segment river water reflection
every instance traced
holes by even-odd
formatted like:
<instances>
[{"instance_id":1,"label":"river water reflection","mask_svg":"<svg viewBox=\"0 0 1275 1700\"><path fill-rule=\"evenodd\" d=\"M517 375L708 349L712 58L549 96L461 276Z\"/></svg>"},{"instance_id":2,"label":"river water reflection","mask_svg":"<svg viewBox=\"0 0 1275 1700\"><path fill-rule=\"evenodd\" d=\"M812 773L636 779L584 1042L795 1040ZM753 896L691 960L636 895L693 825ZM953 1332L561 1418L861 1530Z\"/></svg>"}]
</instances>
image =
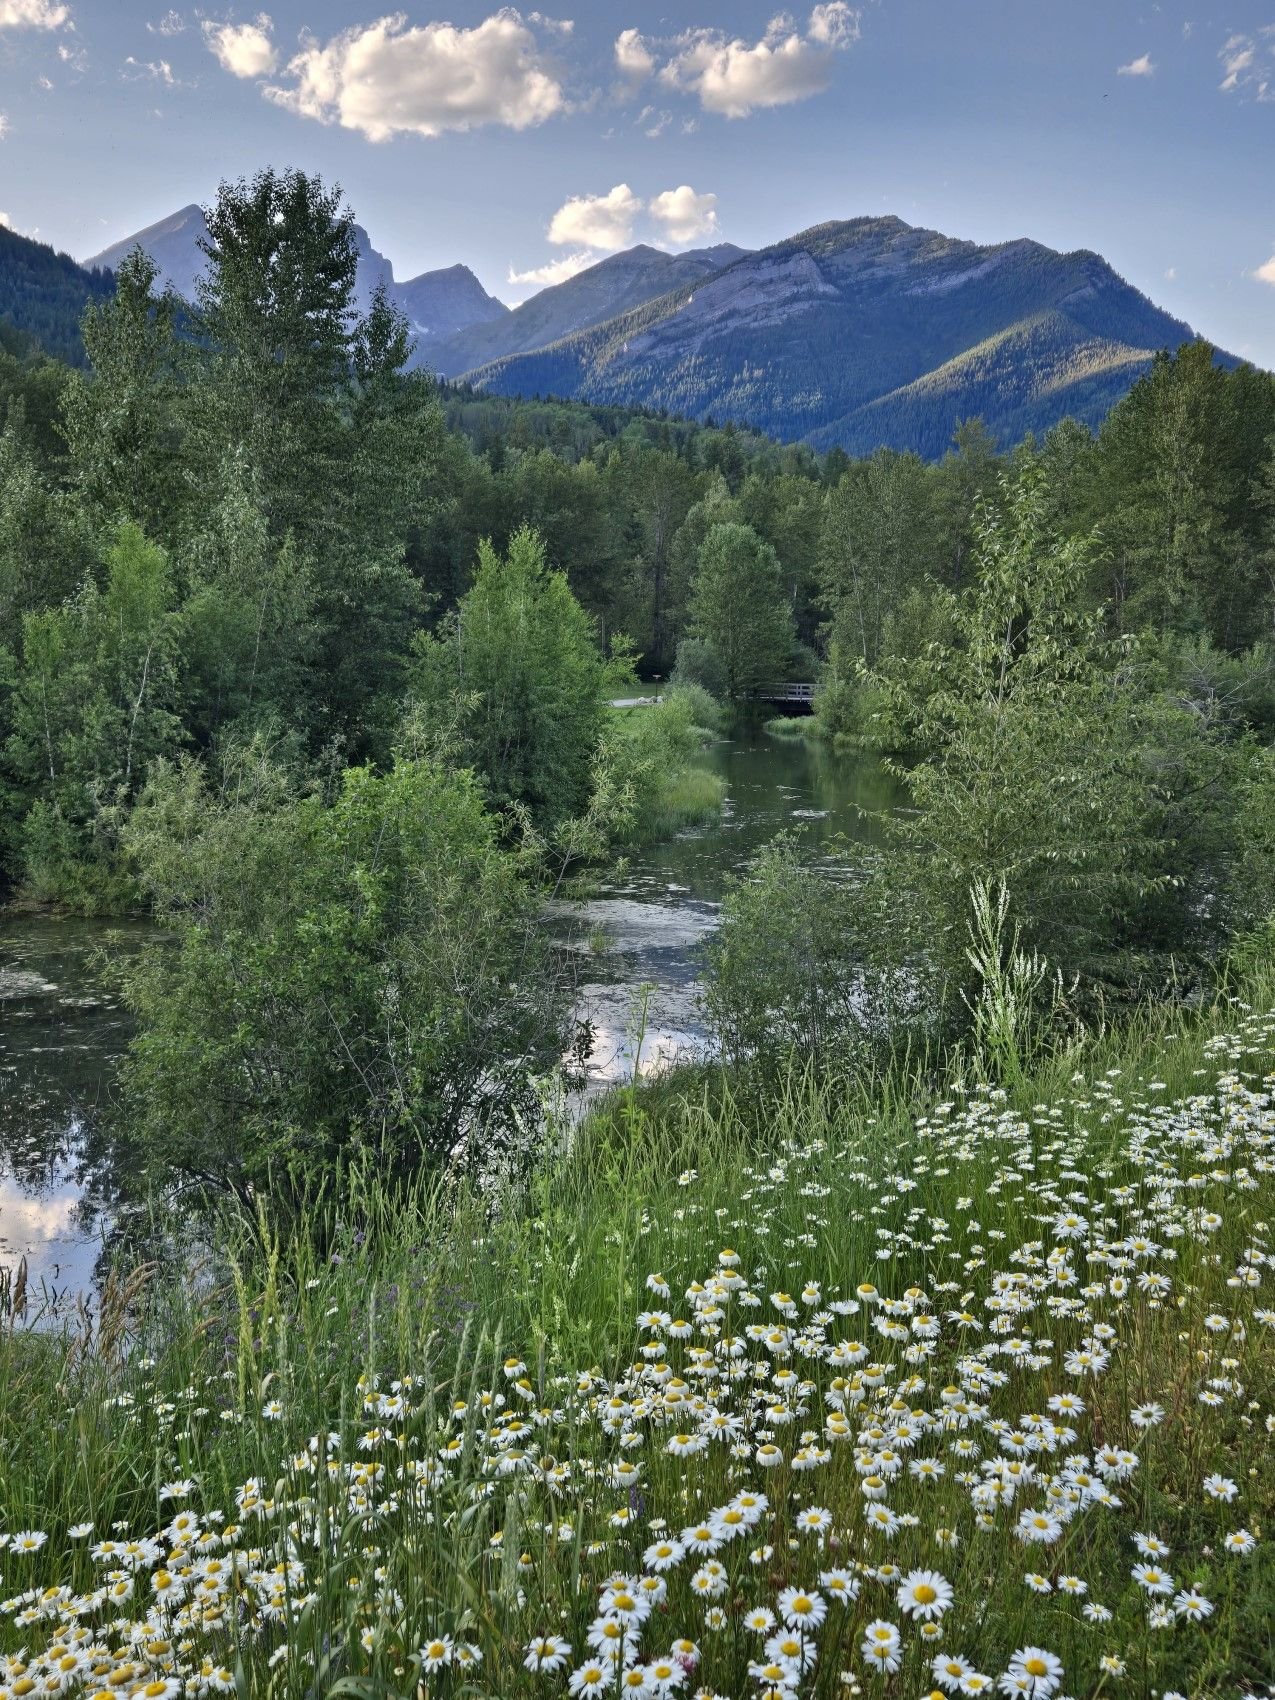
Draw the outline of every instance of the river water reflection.
<instances>
[{"instance_id":1,"label":"river water reflection","mask_svg":"<svg viewBox=\"0 0 1275 1700\"><path fill-rule=\"evenodd\" d=\"M801 828L812 864L820 862L835 837L876 840L880 813L895 801L895 787L874 762L837 758L815 745L769 738L758 728L715 743L704 757L727 781L727 805L720 820L631 853L624 868L592 878L587 900L558 904L550 925L580 956L579 1014L594 1024L596 1043L589 1070L591 1091L632 1075L642 1000L648 998L640 1068L704 1054L709 1043L699 1006L702 944L715 927L725 883L780 829ZM68 1298L92 1287L113 1180L100 1114L109 1103L116 1067L128 1040L128 1023L95 958L104 945L134 949L148 931L12 911L0 918L0 1269L27 1259L30 1280Z\"/></svg>"},{"instance_id":2,"label":"river water reflection","mask_svg":"<svg viewBox=\"0 0 1275 1700\"><path fill-rule=\"evenodd\" d=\"M113 925L18 912L0 917L0 1267L14 1268L25 1255L32 1285L70 1299L90 1286L99 1249L108 1170L96 1132L118 1060L128 1040L128 1018L105 979L99 957L103 947L134 949L149 929L138 925Z\"/></svg>"},{"instance_id":3,"label":"river water reflection","mask_svg":"<svg viewBox=\"0 0 1275 1700\"><path fill-rule=\"evenodd\" d=\"M726 780L727 800L721 819L632 852L619 875L592 880L589 899L564 910L560 921L587 951L591 931L611 947L585 968L578 1007L594 1025L596 1041L588 1072L592 1090L668 1064L705 1055L710 1043L700 1008L702 945L715 928L725 885L781 830L799 830L812 866L820 863L839 839L880 842L882 814L898 801L898 787L873 759L837 756L818 744L768 737L758 725L716 742L704 758Z\"/></svg>"}]
</instances>

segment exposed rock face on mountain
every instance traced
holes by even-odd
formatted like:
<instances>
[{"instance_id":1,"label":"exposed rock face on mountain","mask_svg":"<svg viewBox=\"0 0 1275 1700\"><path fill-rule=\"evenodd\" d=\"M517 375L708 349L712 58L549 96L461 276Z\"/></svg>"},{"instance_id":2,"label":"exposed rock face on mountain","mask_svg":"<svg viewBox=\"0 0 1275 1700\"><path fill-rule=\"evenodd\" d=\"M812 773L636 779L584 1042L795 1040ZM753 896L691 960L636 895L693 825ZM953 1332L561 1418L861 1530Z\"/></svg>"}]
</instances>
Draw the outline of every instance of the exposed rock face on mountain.
<instances>
[{"instance_id":1,"label":"exposed rock face on mountain","mask_svg":"<svg viewBox=\"0 0 1275 1700\"><path fill-rule=\"evenodd\" d=\"M461 263L450 267L431 271L393 287L393 295L412 327L419 342L443 339L467 328L506 322L510 316L508 306L488 294L472 271Z\"/></svg>"},{"instance_id":2,"label":"exposed rock face on mountain","mask_svg":"<svg viewBox=\"0 0 1275 1700\"><path fill-rule=\"evenodd\" d=\"M453 376L491 361L545 346L580 330L601 323L675 289L691 285L745 256L746 251L726 243L709 248L673 254L643 244L609 257L559 284L546 288L496 322L470 328L428 351L427 362L445 375Z\"/></svg>"},{"instance_id":3,"label":"exposed rock face on mountain","mask_svg":"<svg viewBox=\"0 0 1275 1700\"><path fill-rule=\"evenodd\" d=\"M819 226L757 253L737 258L710 276L541 348L496 358L469 375L480 387L511 394L541 393L745 423L778 437L862 453L884 444L934 457L945 451L958 418L979 414L1006 443L1070 415L1096 423L1161 348L1175 348L1195 334L1121 279L1101 257L1089 251L1061 254L1027 239L986 247L910 226L896 218L864 218Z\"/></svg>"},{"instance_id":4,"label":"exposed rock face on mountain","mask_svg":"<svg viewBox=\"0 0 1275 1700\"><path fill-rule=\"evenodd\" d=\"M89 268L108 268L114 272L133 248L140 246L152 259L158 268L161 282L189 301L194 299L196 281L204 269L204 258L198 243L207 238L207 227L202 210L198 205L192 204L101 251L83 262Z\"/></svg>"},{"instance_id":5,"label":"exposed rock face on mountain","mask_svg":"<svg viewBox=\"0 0 1275 1700\"><path fill-rule=\"evenodd\" d=\"M354 225L358 261L355 290L356 304L366 312L377 286L384 286L390 299L401 308L412 327L418 346L453 334L465 327L508 316L509 308L485 291L474 274L463 264L428 272L403 282L396 281L391 262L372 245L365 228ZM193 204L101 252L85 263L90 267L110 267L113 271L135 246L141 246L157 264L162 281L188 300L193 299L206 262L199 243L207 238L207 226L201 209Z\"/></svg>"}]
</instances>

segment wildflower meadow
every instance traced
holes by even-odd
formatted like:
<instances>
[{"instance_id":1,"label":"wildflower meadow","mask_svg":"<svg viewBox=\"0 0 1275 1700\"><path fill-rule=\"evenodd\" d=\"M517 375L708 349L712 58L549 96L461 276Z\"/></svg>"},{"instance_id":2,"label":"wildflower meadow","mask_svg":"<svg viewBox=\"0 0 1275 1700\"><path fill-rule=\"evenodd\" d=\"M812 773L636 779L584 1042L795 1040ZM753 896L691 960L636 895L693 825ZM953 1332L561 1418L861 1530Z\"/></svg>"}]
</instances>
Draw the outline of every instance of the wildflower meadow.
<instances>
[{"instance_id":1,"label":"wildflower meadow","mask_svg":"<svg viewBox=\"0 0 1275 1700\"><path fill-rule=\"evenodd\" d=\"M856 1095L797 1076L751 1136L740 1105L691 1094L657 1119L636 1094L536 1179L522 1202L422 1198L393 1212L356 1176L290 1241L248 1222L217 1269L154 1278L110 1342L10 1323L0 1349L0 1700L55 1694L173 1700L214 1694L778 1700L809 1696L1232 1696L1269 1693L1275 1677L1275 1294L1275 1017L1230 1001L1213 1016L1100 1044L1009 1091L957 1080L938 1093Z\"/></svg>"}]
</instances>

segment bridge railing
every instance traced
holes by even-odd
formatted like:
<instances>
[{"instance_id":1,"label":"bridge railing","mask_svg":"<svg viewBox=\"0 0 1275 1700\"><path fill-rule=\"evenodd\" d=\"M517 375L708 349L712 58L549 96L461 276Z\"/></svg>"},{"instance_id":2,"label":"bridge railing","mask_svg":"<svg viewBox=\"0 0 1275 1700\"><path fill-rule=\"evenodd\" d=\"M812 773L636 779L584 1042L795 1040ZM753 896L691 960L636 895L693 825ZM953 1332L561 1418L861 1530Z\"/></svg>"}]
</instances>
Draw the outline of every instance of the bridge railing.
<instances>
[{"instance_id":1,"label":"bridge railing","mask_svg":"<svg viewBox=\"0 0 1275 1700\"><path fill-rule=\"evenodd\" d=\"M776 682L759 686L753 694L759 700L778 702L800 702L807 703L813 701L816 688L814 684L809 682Z\"/></svg>"}]
</instances>

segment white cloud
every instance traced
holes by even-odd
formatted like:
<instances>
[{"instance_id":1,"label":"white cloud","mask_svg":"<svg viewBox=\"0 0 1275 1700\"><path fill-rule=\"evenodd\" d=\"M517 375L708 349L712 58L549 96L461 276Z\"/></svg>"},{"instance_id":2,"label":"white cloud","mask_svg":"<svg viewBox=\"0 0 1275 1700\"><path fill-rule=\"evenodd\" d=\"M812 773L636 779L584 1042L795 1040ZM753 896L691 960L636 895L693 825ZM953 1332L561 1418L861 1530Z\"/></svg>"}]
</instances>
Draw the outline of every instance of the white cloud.
<instances>
[{"instance_id":1,"label":"white cloud","mask_svg":"<svg viewBox=\"0 0 1275 1700\"><path fill-rule=\"evenodd\" d=\"M698 192L688 183L656 194L647 202L633 193L627 184L616 185L605 195L571 197L552 217L546 234L552 243L572 246L574 251L540 266L521 271L511 267L507 276L510 285L546 287L566 280L605 257L633 244L635 226L643 215L654 240L667 247L683 247L700 238L718 235L717 195Z\"/></svg>"},{"instance_id":2,"label":"white cloud","mask_svg":"<svg viewBox=\"0 0 1275 1700\"><path fill-rule=\"evenodd\" d=\"M127 69L133 78L148 77L169 87L173 87L176 81L170 64L167 60L147 61L140 61L130 54L124 62Z\"/></svg>"},{"instance_id":3,"label":"white cloud","mask_svg":"<svg viewBox=\"0 0 1275 1700\"><path fill-rule=\"evenodd\" d=\"M157 34L164 37L171 37L183 33L187 26L185 20L180 13L175 10L171 9L155 22L148 22L146 26L148 33Z\"/></svg>"},{"instance_id":4,"label":"white cloud","mask_svg":"<svg viewBox=\"0 0 1275 1700\"><path fill-rule=\"evenodd\" d=\"M635 196L628 185L622 183L615 186L605 195L571 197L553 216L547 232L549 241L558 245L571 245L615 253L632 243L634 221L643 208L643 201Z\"/></svg>"},{"instance_id":5,"label":"white cloud","mask_svg":"<svg viewBox=\"0 0 1275 1700\"><path fill-rule=\"evenodd\" d=\"M536 37L517 11L505 8L469 30L441 22L410 28L402 13L344 31L323 46L312 38L286 68L292 86L267 86L266 96L300 115L352 129L379 143L401 132L428 137L494 123L521 130L541 123L563 109L566 97L558 80L542 59Z\"/></svg>"},{"instance_id":6,"label":"white cloud","mask_svg":"<svg viewBox=\"0 0 1275 1700\"><path fill-rule=\"evenodd\" d=\"M717 195L710 193L698 193L689 185L684 184L658 194L650 201L648 209L651 218L659 226L664 237L673 245L682 245L701 237L717 234Z\"/></svg>"},{"instance_id":7,"label":"white cloud","mask_svg":"<svg viewBox=\"0 0 1275 1700\"><path fill-rule=\"evenodd\" d=\"M1271 258L1261 265L1257 267L1253 275L1256 279L1275 287L1275 253Z\"/></svg>"},{"instance_id":8,"label":"white cloud","mask_svg":"<svg viewBox=\"0 0 1275 1700\"><path fill-rule=\"evenodd\" d=\"M70 7L55 0L0 0L0 29L17 28L59 29L70 24L71 18Z\"/></svg>"},{"instance_id":9,"label":"white cloud","mask_svg":"<svg viewBox=\"0 0 1275 1700\"><path fill-rule=\"evenodd\" d=\"M0 210L0 227L8 229L12 229L12 221L10 215L6 212Z\"/></svg>"},{"instance_id":10,"label":"white cloud","mask_svg":"<svg viewBox=\"0 0 1275 1700\"><path fill-rule=\"evenodd\" d=\"M673 121L673 114L666 110L658 110L649 104L639 112L636 123L643 127L644 135L652 139L658 138L669 126Z\"/></svg>"},{"instance_id":11,"label":"white cloud","mask_svg":"<svg viewBox=\"0 0 1275 1700\"><path fill-rule=\"evenodd\" d=\"M1256 55L1256 50L1251 38L1240 35L1233 35L1219 52L1223 65L1225 76L1219 88L1228 92L1237 88L1243 75L1252 68Z\"/></svg>"},{"instance_id":12,"label":"white cloud","mask_svg":"<svg viewBox=\"0 0 1275 1700\"><path fill-rule=\"evenodd\" d=\"M254 22L237 25L216 23L210 20L203 25L206 42L222 67L236 77L246 79L260 78L272 72L278 64L277 51L271 38L272 20L268 14L260 13Z\"/></svg>"},{"instance_id":13,"label":"white cloud","mask_svg":"<svg viewBox=\"0 0 1275 1700\"><path fill-rule=\"evenodd\" d=\"M637 28L628 28L621 32L615 43L614 54L618 68L625 76L648 77L655 69L656 59Z\"/></svg>"},{"instance_id":14,"label":"white cloud","mask_svg":"<svg viewBox=\"0 0 1275 1700\"><path fill-rule=\"evenodd\" d=\"M1164 276L1166 280L1171 282L1176 281L1177 275L1176 267L1170 266L1165 271Z\"/></svg>"},{"instance_id":15,"label":"white cloud","mask_svg":"<svg viewBox=\"0 0 1275 1700\"><path fill-rule=\"evenodd\" d=\"M697 95L703 109L737 119L757 109L792 103L820 93L829 85L834 55L859 39L859 15L842 0L832 0L813 9L804 35L786 13L773 17L762 40L751 44L715 29L695 29L675 39L673 52L659 71L660 79L668 87Z\"/></svg>"},{"instance_id":16,"label":"white cloud","mask_svg":"<svg viewBox=\"0 0 1275 1700\"><path fill-rule=\"evenodd\" d=\"M1138 77L1138 78L1154 76L1155 66L1149 54L1144 54L1117 68L1120 76Z\"/></svg>"},{"instance_id":17,"label":"white cloud","mask_svg":"<svg viewBox=\"0 0 1275 1700\"><path fill-rule=\"evenodd\" d=\"M830 3L816 5L810 16L808 31L810 40L827 46L840 47L859 39L859 14L844 0L830 0Z\"/></svg>"},{"instance_id":18,"label":"white cloud","mask_svg":"<svg viewBox=\"0 0 1275 1700\"><path fill-rule=\"evenodd\" d=\"M10 128L10 122L6 114L0 113L0 141L5 140Z\"/></svg>"},{"instance_id":19,"label":"white cloud","mask_svg":"<svg viewBox=\"0 0 1275 1700\"><path fill-rule=\"evenodd\" d=\"M541 266L520 272L510 267L507 280L510 285L525 287L529 286L548 287L565 281L597 262L598 255L584 251L563 256Z\"/></svg>"},{"instance_id":20,"label":"white cloud","mask_svg":"<svg viewBox=\"0 0 1275 1700\"><path fill-rule=\"evenodd\" d=\"M1245 92L1259 103L1275 102L1275 24L1258 30L1257 35L1232 34L1218 52L1225 73L1219 87L1223 93Z\"/></svg>"}]
</instances>

